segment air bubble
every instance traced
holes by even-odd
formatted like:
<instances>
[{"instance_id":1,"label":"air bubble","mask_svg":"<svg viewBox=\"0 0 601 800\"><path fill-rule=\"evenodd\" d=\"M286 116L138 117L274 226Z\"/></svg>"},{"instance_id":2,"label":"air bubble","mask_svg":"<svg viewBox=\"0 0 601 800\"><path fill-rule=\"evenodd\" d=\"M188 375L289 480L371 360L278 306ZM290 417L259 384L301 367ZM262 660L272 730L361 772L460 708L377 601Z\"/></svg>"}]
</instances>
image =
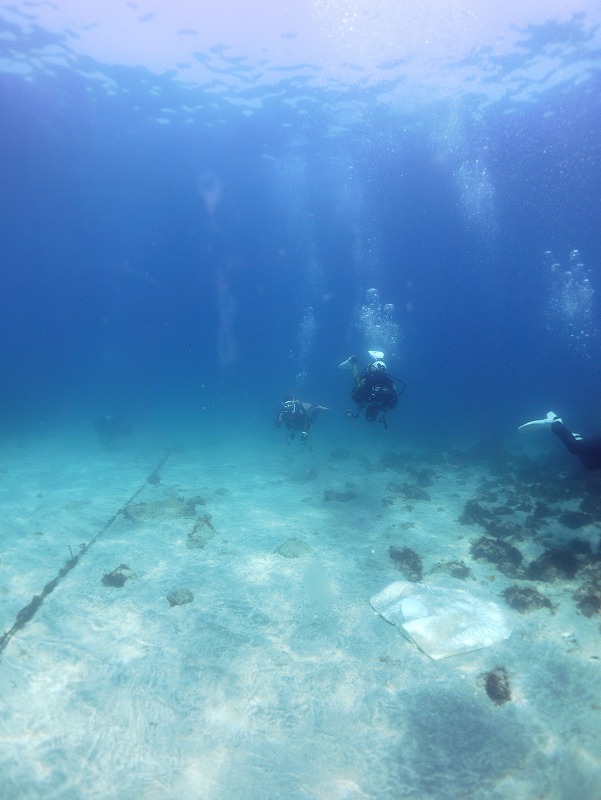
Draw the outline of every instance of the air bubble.
<instances>
[{"instance_id":1,"label":"air bubble","mask_svg":"<svg viewBox=\"0 0 601 800\"><path fill-rule=\"evenodd\" d=\"M400 327L394 319L395 306L391 302L382 306L379 301L379 293L377 289L373 288L366 291L366 302L361 308L357 326L362 332L365 338L368 348L384 351L386 357L395 358L398 354L398 347L400 339Z\"/></svg>"},{"instance_id":2,"label":"air bubble","mask_svg":"<svg viewBox=\"0 0 601 800\"><path fill-rule=\"evenodd\" d=\"M563 336L566 342L583 357L589 358L593 348L597 346L599 341L599 332L595 326L594 315L595 291L590 279L593 274L582 262L580 252L576 249L569 252L569 269L565 269L558 261L551 264L551 273L547 306L547 329ZM543 259L546 267L552 251L546 251Z\"/></svg>"}]
</instances>

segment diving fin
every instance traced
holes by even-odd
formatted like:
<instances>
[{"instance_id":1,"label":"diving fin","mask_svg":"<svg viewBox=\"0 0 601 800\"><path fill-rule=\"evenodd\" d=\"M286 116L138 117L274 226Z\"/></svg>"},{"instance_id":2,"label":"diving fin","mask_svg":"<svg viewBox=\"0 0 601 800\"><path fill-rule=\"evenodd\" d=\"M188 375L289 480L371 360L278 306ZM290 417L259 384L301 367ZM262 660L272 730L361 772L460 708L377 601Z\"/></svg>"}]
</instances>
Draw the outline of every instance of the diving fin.
<instances>
[{"instance_id":1,"label":"diving fin","mask_svg":"<svg viewBox=\"0 0 601 800\"><path fill-rule=\"evenodd\" d=\"M382 351L374 350L369 350L368 353L373 360L376 361L381 360L384 358L384 354Z\"/></svg>"},{"instance_id":2,"label":"diving fin","mask_svg":"<svg viewBox=\"0 0 601 800\"><path fill-rule=\"evenodd\" d=\"M546 418L538 420L534 420L519 426L518 431L523 434L532 432L541 428L550 426L554 421L561 422L561 419L553 412L551 411L547 413Z\"/></svg>"},{"instance_id":3,"label":"diving fin","mask_svg":"<svg viewBox=\"0 0 601 800\"><path fill-rule=\"evenodd\" d=\"M357 363L357 357L353 355L347 359L343 362L338 365L339 370L340 369L352 369L353 365Z\"/></svg>"}]
</instances>

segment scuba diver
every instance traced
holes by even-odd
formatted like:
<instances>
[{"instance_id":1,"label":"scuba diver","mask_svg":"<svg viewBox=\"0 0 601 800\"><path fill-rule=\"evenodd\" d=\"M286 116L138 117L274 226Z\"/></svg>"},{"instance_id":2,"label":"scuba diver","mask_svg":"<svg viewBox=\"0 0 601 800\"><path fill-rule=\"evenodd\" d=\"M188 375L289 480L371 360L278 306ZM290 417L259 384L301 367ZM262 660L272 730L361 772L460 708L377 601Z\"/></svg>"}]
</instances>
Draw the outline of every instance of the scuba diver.
<instances>
[{"instance_id":1,"label":"scuba diver","mask_svg":"<svg viewBox=\"0 0 601 800\"><path fill-rule=\"evenodd\" d=\"M95 424L99 438L104 446L108 448L112 446L114 440L120 436L125 436L129 434L133 427L133 422L129 419L123 419L110 415L105 415L97 420Z\"/></svg>"},{"instance_id":2,"label":"scuba diver","mask_svg":"<svg viewBox=\"0 0 601 800\"><path fill-rule=\"evenodd\" d=\"M383 352L370 349L369 354L373 360L361 371L359 371L357 357L353 355L339 365L339 368L353 368L354 385L350 395L359 408L356 414L349 409L345 412L347 417L357 418L361 410L365 409L365 419L370 422L380 421L387 429L386 412L396 407L398 400L399 393L394 383L395 380L402 386L400 394L405 391L405 383L387 373Z\"/></svg>"},{"instance_id":3,"label":"scuba diver","mask_svg":"<svg viewBox=\"0 0 601 800\"><path fill-rule=\"evenodd\" d=\"M536 420L521 425L518 429L522 434L549 427L554 434L562 441L570 453L578 456L585 469L590 470L601 469L601 436L590 437L586 439L579 435L571 432L554 412L549 411L544 419Z\"/></svg>"},{"instance_id":4,"label":"scuba diver","mask_svg":"<svg viewBox=\"0 0 601 800\"><path fill-rule=\"evenodd\" d=\"M287 443L290 443L289 439L294 439L296 436L296 432L300 432L303 445L307 444L308 439L311 428L321 410L329 410L327 407L316 404L304 403L295 398L294 394L289 394L284 397L281 405L276 414L275 426L280 427L283 423L285 426Z\"/></svg>"}]
</instances>

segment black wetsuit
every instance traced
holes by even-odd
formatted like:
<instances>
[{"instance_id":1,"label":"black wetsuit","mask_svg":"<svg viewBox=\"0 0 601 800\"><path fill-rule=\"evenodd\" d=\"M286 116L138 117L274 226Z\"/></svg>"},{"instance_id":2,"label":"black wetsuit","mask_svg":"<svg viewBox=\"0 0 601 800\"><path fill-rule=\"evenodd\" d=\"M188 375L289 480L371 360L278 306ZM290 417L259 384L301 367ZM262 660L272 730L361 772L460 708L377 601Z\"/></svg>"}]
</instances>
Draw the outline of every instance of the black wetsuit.
<instances>
[{"instance_id":1,"label":"black wetsuit","mask_svg":"<svg viewBox=\"0 0 601 800\"><path fill-rule=\"evenodd\" d=\"M392 380L385 372L376 370L361 373L356 379L355 385L351 393L352 399L361 408L368 408L375 413L395 408L398 400L398 396Z\"/></svg>"},{"instance_id":2,"label":"black wetsuit","mask_svg":"<svg viewBox=\"0 0 601 800\"><path fill-rule=\"evenodd\" d=\"M318 415L322 407L316 404L302 403L296 400L291 400L283 402L276 416L276 428L285 423L287 431L291 431L291 438L295 438L295 432L301 431L305 441L309 434L311 427Z\"/></svg>"},{"instance_id":3,"label":"black wetsuit","mask_svg":"<svg viewBox=\"0 0 601 800\"><path fill-rule=\"evenodd\" d=\"M601 436L593 437L586 439L576 439L572 433L559 421L554 421L551 426L553 433L558 436L567 448L569 452L579 457L584 467L588 470L592 470L601 469Z\"/></svg>"},{"instance_id":4,"label":"black wetsuit","mask_svg":"<svg viewBox=\"0 0 601 800\"><path fill-rule=\"evenodd\" d=\"M294 401L285 401L278 411L276 419L276 426L278 427L283 423L289 431L303 431L308 432L312 421L303 404L296 400Z\"/></svg>"}]
</instances>

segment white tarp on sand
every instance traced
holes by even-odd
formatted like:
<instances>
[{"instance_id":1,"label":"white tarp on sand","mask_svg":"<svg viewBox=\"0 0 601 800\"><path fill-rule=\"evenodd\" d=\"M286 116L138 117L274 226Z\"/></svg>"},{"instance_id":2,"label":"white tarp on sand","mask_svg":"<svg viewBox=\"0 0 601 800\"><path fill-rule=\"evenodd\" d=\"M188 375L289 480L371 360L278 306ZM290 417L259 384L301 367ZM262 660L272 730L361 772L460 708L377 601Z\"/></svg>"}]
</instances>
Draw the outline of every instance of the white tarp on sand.
<instances>
[{"instance_id":1,"label":"white tarp on sand","mask_svg":"<svg viewBox=\"0 0 601 800\"><path fill-rule=\"evenodd\" d=\"M400 627L415 644L432 659L437 660L490 646L508 638L512 630L508 612L484 595L465 588L462 584L449 580L442 584L432 584L426 585L401 581L390 584L369 600L373 609L389 622Z\"/></svg>"}]
</instances>

